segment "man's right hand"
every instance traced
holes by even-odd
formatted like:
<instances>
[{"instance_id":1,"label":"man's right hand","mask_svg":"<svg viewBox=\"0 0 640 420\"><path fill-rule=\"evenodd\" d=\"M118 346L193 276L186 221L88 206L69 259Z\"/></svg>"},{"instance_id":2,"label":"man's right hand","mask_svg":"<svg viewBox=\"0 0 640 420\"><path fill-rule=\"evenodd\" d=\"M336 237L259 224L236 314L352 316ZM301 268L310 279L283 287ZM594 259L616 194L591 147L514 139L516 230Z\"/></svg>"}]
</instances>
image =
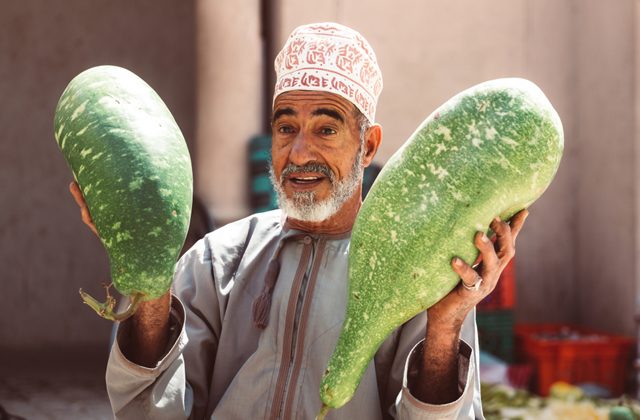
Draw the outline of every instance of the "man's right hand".
<instances>
[{"instance_id":1,"label":"man's right hand","mask_svg":"<svg viewBox=\"0 0 640 420\"><path fill-rule=\"evenodd\" d=\"M163 355L169 338L169 319L171 296L169 291L164 295L156 299L142 302L132 317L131 334L127 341L121 350L127 358L135 363L148 367L153 367ZM83 195L76 181L72 181L69 186L70 192L80 209L82 221L88 226L95 235L99 237L98 233Z\"/></svg>"},{"instance_id":2,"label":"man's right hand","mask_svg":"<svg viewBox=\"0 0 640 420\"><path fill-rule=\"evenodd\" d=\"M72 181L69 186L70 192L77 204L80 208L82 221L90 228L95 235L99 237L98 232L93 222L92 218L85 200L81 191L76 181Z\"/></svg>"}]
</instances>

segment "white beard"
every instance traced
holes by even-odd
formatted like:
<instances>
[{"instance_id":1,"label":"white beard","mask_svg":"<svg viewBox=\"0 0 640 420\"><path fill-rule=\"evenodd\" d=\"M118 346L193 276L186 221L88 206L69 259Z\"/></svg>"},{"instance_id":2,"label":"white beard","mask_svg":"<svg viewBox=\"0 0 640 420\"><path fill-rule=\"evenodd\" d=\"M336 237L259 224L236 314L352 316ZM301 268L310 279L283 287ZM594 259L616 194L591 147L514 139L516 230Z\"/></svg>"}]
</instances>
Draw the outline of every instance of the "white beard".
<instances>
[{"instance_id":1,"label":"white beard","mask_svg":"<svg viewBox=\"0 0 640 420\"><path fill-rule=\"evenodd\" d=\"M282 180L278 181L274 175L273 165L270 166L270 178L278 199L279 206L287 216L297 220L309 222L320 222L325 220L336 214L340 209L353 195L361 183L364 169L361 164L362 154L359 149L350 174L346 179L339 181L335 181L335 176L332 172L329 180L331 184L331 190L330 195L327 199L320 201L316 198L316 193L312 191L306 192L294 192L293 197L289 199L285 193Z\"/></svg>"}]
</instances>

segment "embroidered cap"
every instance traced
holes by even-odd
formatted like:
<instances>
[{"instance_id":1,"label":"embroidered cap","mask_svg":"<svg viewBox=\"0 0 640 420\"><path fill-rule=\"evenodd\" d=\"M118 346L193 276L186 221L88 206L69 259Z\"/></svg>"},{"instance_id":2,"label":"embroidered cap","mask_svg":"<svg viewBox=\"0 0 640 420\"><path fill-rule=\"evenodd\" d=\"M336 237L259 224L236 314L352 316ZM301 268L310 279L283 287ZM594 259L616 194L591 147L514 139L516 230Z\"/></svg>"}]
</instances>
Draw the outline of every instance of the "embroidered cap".
<instances>
[{"instance_id":1,"label":"embroidered cap","mask_svg":"<svg viewBox=\"0 0 640 420\"><path fill-rule=\"evenodd\" d=\"M383 86L382 75L374 51L364 37L356 31L340 24L327 22L304 25L297 28L293 31L275 60L276 81L273 100L282 93L293 90L309 90L324 91L340 95L355 105L367 118L371 123L375 122L376 105Z\"/></svg>"}]
</instances>

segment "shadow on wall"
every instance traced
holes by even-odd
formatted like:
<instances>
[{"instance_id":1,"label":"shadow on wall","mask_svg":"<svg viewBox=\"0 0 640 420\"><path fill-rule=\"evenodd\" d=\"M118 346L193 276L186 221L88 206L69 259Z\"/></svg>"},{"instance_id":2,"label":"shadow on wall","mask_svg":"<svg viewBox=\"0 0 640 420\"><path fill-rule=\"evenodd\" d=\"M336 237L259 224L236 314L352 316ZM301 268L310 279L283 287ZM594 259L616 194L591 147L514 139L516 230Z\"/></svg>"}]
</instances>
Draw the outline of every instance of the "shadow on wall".
<instances>
[{"instance_id":1,"label":"shadow on wall","mask_svg":"<svg viewBox=\"0 0 640 420\"><path fill-rule=\"evenodd\" d=\"M199 240L207 234L217 228L217 225L214 218L210 216L200 197L194 194L193 198L191 219L184 245L180 253L180 257L195 244Z\"/></svg>"}]
</instances>

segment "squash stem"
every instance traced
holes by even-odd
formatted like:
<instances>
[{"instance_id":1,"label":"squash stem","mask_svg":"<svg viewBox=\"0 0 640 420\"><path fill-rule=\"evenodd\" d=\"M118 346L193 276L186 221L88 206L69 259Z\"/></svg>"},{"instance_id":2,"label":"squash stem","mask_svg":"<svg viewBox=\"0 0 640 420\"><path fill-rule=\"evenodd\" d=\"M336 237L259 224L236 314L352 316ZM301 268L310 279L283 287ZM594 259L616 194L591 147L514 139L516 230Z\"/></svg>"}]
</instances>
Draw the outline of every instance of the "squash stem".
<instances>
[{"instance_id":1,"label":"squash stem","mask_svg":"<svg viewBox=\"0 0 640 420\"><path fill-rule=\"evenodd\" d=\"M330 411L331 407L327 406L328 405L323 404L321 409L319 413L317 415L315 419L316 420L324 420L325 417L328 412Z\"/></svg>"},{"instance_id":2,"label":"squash stem","mask_svg":"<svg viewBox=\"0 0 640 420\"><path fill-rule=\"evenodd\" d=\"M107 293L107 297L105 302L100 302L87 293L80 289L79 292L84 303L90 307L100 316L108 320L121 322L133 315L142 301L145 295L144 293L137 292L131 295L130 304L123 312L117 313L113 311L116 304L116 300L109 292L108 286L105 286Z\"/></svg>"}]
</instances>

